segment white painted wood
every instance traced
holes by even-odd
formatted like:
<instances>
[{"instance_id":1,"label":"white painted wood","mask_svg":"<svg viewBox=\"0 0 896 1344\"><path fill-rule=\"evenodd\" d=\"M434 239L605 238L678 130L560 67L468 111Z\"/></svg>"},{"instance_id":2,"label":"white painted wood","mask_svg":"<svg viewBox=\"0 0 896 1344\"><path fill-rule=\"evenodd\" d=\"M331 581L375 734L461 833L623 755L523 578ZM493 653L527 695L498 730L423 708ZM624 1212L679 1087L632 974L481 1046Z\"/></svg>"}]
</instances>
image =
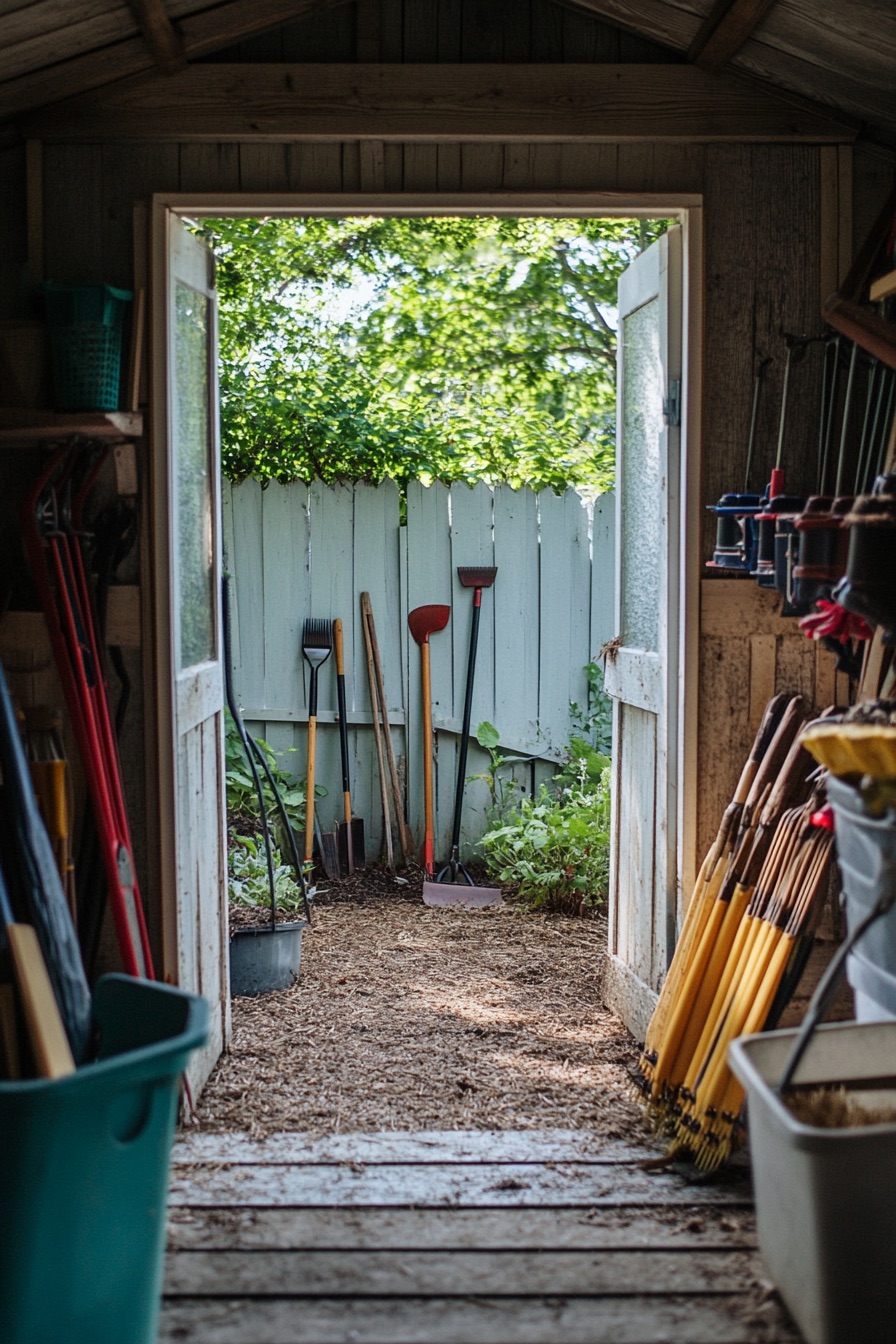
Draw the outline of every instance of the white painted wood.
<instances>
[{"instance_id":1,"label":"white painted wood","mask_svg":"<svg viewBox=\"0 0 896 1344\"><path fill-rule=\"evenodd\" d=\"M156 438L153 465L156 534L154 539L156 671L159 712L159 798L164 962L158 973L185 989L206 995L212 1012L209 1043L192 1057L187 1075L196 1094L225 1044L229 1024L223 752L223 689L220 615L221 515L218 463L215 307L211 256L174 214L157 205L153 219L156 285L154 296L153 352ZM178 377L184 368L204 377L204 413L177 414ZM207 635L183 637L190 627L182 623L181 606L189 600L189 612L200 614L199 629L207 621ZM177 298L188 296L198 317L192 327L177 322ZM189 559L201 580L187 596L181 589ZM189 346L183 346L185 326L193 333ZM189 510L180 501L193 498Z\"/></svg>"},{"instance_id":2,"label":"white painted wood","mask_svg":"<svg viewBox=\"0 0 896 1344\"><path fill-rule=\"evenodd\" d=\"M321 1207L409 1206L420 1207L515 1207L519 1206L608 1207L634 1203L680 1205L694 1201L694 1187L680 1173L649 1173L634 1165L599 1166L570 1162L547 1168L518 1163L481 1163L469 1166L438 1165L421 1168L413 1165L341 1166L252 1165L176 1167L171 1174L170 1206L240 1206L277 1207L291 1204ZM715 1204L741 1203L742 1197L721 1186L700 1191L700 1201Z\"/></svg>"},{"instance_id":3,"label":"white painted wood","mask_svg":"<svg viewBox=\"0 0 896 1344\"><path fill-rule=\"evenodd\" d=\"M540 757L536 779L548 778L569 737L569 700L584 704L588 692L584 666L597 649L593 628L605 633L612 625L612 584L591 577L595 526L604 562L613 532L609 501L599 501L599 514L573 494L547 499L526 490L410 485L405 528L399 525L399 503L394 485L330 487L244 483L229 490L228 563L235 576L234 671L237 696L251 731L275 745L286 768L299 777L305 773L306 670L300 655L301 625L305 615L341 615L345 633L352 792L356 815L364 817L372 854L381 845L381 808L358 598L361 591L370 591L383 663L395 752L406 783L410 825L418 843L423 838L420 651L408 633L407 612L425 604L451 605L450 625L431 638L438 853L447 855L452 824L473 596L456 578L457 564L498 565L496 584L483 595L471 728L488 718L499 729L503 754ZM325 826L341 792L333 665L327 662L320 675L317 780L328 792L320 807ZM467 848L482 832L491 798L485 782L470 782L464 798L462 841ZM466 775L485 774L489 756L471 742ZM530 789L531 768L522 764L515 774Z\"/></svg>"},{"instance_id":4,"label":"white painted wood","mask_svg":"<svg viewBox=\"0 0 896 1344\"><path fill-rule=\"evenodd\" d=\"M182 1251L168 1257L165 1274L166 1295L282 1298L284 1282L296 1285L304 1298L366 1295L391 1296L550 1295L602 1296L737 1293L753 1265L750 1252L692 1250L684 1256L678 1250L566 1250L456 1250L450 1254L412 1249L401 1251L339 1249L332 1251L305 1248L296 1250L234 1251Z\"/></svg>"},{"instance_id":5,"label":"white painted wood","mask_svg":"<svg viewBox=\"0 0 896 1344\"><path fill-rule=\"evenodd\" d=\"M591 563L590 548L591 510L575 492L570 490L558 497L548 490L538 495L540 522L540 623L539 724L553 751L562 751L570 735L569 706L572 699L582 704L586 684L583 670L590 656Z\"/></svg>"},{"instance_id":6,"label":"white painted wood","mask_svg":"<svg viewBox=\"0 0 896 1344\"><path fill-rule=\"evenodd\" d=\"M606 658L606 688L614 697L614 751L613 838L611 866L610 951L644 988L645 1003L661 983L672 949L680 883L678 844L679 606L680 590L680 430L663 408L672 383L681 379L681 233L676 227L635 260L619 281L619 364L617 394L617 557L616 632L622 644ZM628 994L616 1007L631 1022L637 1017Z\"/></svg>"},{"instance_id":7,"label":"white painted wood","mask_svg":"<svg viewBox=\"0 0 896 1344\"><path fill-rule=\"evenodd\" d=\"M316 1249L449 1250L489 1247L494 1250L551 1249L615 1249L647 1247L688 1250L700 1247L755 1249L755 1221L751 1210L695 1205L673 1220L660 1208L561 1209L279 1209L275 1208L195 1209L180 1207L169 1211L168 1242L171 1251L195 1249L290 1249L313 1245Z\"/></svg>"},{"instance_id":8,"label":"white painted wood","mask_svg":"<svg viewBox=\"0 0 896 1344\"><path fill-rule=\"evenodd\" d=\"M174 1164L211 1163L277 1163L320 1164L354 1162L367 1165L390 1164L509 1162L541 1163L563 1161L606 1163L644 1160L663 1151L663 1144L658 1141L643 1145L599 1138L586 1132L561 1130L517 1131L483 1130L456 1131L390 1132L320 1136L302 1133L281 1133L265 1139L253 1139L244 1134L184 1133L175 1143L171 1159Z\"/></svg>"},{"instance_id":9,"label":"white painted wood","mask_svg":"<svg viewBox=\"0 0 896 1344\"><path fill-rule=\"evenodd\" d=\"M159 1344L281 1344L435 1344L656 1344L657 1340L685 1344L756 1344L756 1327L745 1318L749 1299L731 1299L621 1298L612 1299L564 1298L537 1299L488 1297L324 1300L174 1300L165 1304L160 1325ZM778 1344L798 1344L798 1335L780 1332L775 1335Z\"/></svg>"}]
</instances>

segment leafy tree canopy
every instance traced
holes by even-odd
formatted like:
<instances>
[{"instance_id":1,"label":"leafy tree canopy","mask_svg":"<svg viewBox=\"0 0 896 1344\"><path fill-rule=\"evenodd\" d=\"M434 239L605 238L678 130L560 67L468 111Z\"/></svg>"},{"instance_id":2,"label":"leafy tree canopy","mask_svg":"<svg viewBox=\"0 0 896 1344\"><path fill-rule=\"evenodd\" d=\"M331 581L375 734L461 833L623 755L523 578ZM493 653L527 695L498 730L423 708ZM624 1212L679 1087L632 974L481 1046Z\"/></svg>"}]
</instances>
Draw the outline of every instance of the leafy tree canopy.
<instances>
[{"instance_id":1,"label":"leafy tree canopy","mask_svg":"<svg viewBox=\"0 0 896 1344\"><path fill-rule=\"evenodd\" d=\"M222 441L224 468L230 478L359 480L477 480L598 492L612 481L614 453L615 306L617 277L638 251L664 228L640 220L479 217L236 219L206 221L201 227L219 258Z\"/></svg>"}]
</instances>

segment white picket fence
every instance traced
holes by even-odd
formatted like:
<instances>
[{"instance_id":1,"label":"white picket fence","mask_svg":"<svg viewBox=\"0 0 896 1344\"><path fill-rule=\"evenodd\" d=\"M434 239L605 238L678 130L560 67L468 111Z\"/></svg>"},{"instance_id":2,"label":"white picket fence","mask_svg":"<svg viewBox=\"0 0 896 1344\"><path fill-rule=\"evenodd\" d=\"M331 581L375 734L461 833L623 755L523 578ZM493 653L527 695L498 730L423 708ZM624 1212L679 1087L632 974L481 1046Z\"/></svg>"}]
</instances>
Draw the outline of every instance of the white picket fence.
<instances>
[{"instance_id":1,"label":"white picket fence","mask_svg":"<svg viewBox=\"0 0 896 1344\"><path fill-rule=\"evenodd\" d=\"M225 566L231 575L232 657L236 698L249 731L269 742L288 771L305 776L308 668L300 650L305 617L341 618L344 628L353 811L365 820L368 854L378 854L383 838L382 809L359 600L362 591L370 594L381 658L394 748L406 794L407 817L418 845L423 839L423 811L420 652L408 628L407 613L420 605L447 604L453 612L446 630L431 636L437 858L449 849L474 594L457 580L457 566L498 566L494 586L483 593L471 728L488 719L500 731L502 752L535 758L515 771L524 787L534 788L560 761L570 730L569 702L586 702L585 665L613 633L614 499L604 495L592 507L571 490L562 496L503 487L410 486L403 525L396 486L269 484L248 481L224 490ZM317 780L329 791L317 808L324 831L342 817L341 771L336 706L335 659L329 658L319 677ZM461 841L467 851L482 833L491 795L482 780L466 786ZM466 772L474 776L488 768L488 755L472 742Z\"/></svg>"}]
</instances>

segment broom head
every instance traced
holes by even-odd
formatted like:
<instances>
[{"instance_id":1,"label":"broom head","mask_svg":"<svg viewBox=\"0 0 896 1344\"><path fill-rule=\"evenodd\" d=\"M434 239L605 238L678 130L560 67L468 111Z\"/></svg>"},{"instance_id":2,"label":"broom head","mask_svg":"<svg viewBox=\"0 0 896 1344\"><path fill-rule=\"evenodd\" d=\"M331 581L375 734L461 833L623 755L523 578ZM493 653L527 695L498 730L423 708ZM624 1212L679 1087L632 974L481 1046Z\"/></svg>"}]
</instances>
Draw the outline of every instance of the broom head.
<instances>
[{"instance_id":1,"label":"broom head","mask_svg":"<svg viewBox=\"0 0 896 1344\"><path fill-rule=\"evenodd\" d=\"M460 582L464 587L481 589L491 587L494 582L498 567L465 567L457 566L457 574Z\"/></svg>"},{"instance_id":2,"label":"broom head","mask_svg":"<svg viewBox=\"0 0 896 1344\"><path fill-rule=\"evenodd\" d=\"M417 607L408 613L408 624L414 640L420 645L427 642L430 634L443 630L449 621L451 610L449 606L434 604Z\"/></svg>"}]
</instances>

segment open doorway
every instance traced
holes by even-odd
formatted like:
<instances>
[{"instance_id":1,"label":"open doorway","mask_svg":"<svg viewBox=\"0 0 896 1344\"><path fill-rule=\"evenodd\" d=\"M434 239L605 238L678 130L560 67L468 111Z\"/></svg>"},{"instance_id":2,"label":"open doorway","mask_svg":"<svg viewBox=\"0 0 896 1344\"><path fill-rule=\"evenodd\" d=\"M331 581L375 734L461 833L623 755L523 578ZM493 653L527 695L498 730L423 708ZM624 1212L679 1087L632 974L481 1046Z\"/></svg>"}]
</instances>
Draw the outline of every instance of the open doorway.
<instances>
[{"instance_id":1,"label":"open doorway","mask_svg":"<svg viewBox=\"0 0 896 1344\"><path fill-rule=\"evenodd\" d=\"M458 657L454 657L451 661L450 677L455 681L461 681L462 679L461 675L458 674L462 672L461 664L460 666ZM670 828L677 836L680 831L681 825L681 817L675 817L668 820L664 819L664 823L667 832L669 828L669 820L670 822ZM215 211L208 208L206 203L203 203L203 210L204 214L210 215L215 214ZM551 205L553 214L561 215L563 211L557 210L556 203L552 201ZM406 649L405 647L403 655L399 655L399 657L403 657L407 664L407 654L408 650L407 647L408 641L407 640L407 636L403 638L406 643ZM619 824L619 806L622 800L617 800L617 828ZM200 794L197 794L196 789L193 789L191 795L194 801L196 798ZM190 214L195 214L195 206L191 212L187 206L187 210L184 211ZM477 1025L478 1024L474 1023L473 1027L469 1029L473 1032L477 1030ZM191 864L187 864L187 871L191 871L192 867L194 872L195 870ZM183 919L184 915L184 911L182 908L180 912L179 918ZM220 957L220 950L222 946L219 941L218 945L218 953ZM536 214L535 207L533 207L533 218L537 218ZM579 210L582 210L582 206L580 206L580 201L575 205L578 206ZM199 941L200 945L203 943L203 937L196 940ZM568 712L567 708L567 704L564 704L563 710ZM519 207L517 207L517 211L513 215L519 215ZM650 816L650 823L653 824L654 818ZM676 537L677 535L677 526L678 520L676 516ZM407 751L408 759L410 759L410 750ZM674 910L674 891L673 895L672 904ZM476 560L480 560L481 556L476 555ZM463 641L458 641L462 649ZM196 835L195 827L193 827L193 835ZM183 749L175 749L181 751L181 755L183 755ZM623 824L628 825L625 822L625 817L623 817ZM606 577L603 580L605 587L606 585ZM457 714L453 714L453 718L457 718ZM334 211L330 210L330 214L334 214ZM455 530L457 530L457 524L455 524ZM595 650L591 650L591 652L596 652L596 648ZM176 772L176 761L175 763L175 774ZM656 212L652 212L652 214L656 215ZM450 525L451 524L450 515L449 516ZM173 216L169 216L169 218L173 218ZM457 727L455 727L455 731L457 731ZM277 563L274 559L274 564ZM676 876L676 883L677 881L677 874ZM210 912L210 919L211 917L211 910ZM673 507L677 507L674 504ZM493 526L490 523L489 526ZM177 736L175 733L175 739ZM472 214L472 211L469 212ZM171 477L168 478L171 480ZM195 802L192 803L195 805ZM208 939L205 940L208 942ZM214 939L211 940L214 942ZM226 1031L226 1028L223 1029ZM652 804L653 806L653 799ZM344 211L344 205L343 208ZM674 500L674 494L673 497ZM400 582L399 585L400 588ZM677 886L676 889L677 892Z\"/></svg>"}]
</instances>

